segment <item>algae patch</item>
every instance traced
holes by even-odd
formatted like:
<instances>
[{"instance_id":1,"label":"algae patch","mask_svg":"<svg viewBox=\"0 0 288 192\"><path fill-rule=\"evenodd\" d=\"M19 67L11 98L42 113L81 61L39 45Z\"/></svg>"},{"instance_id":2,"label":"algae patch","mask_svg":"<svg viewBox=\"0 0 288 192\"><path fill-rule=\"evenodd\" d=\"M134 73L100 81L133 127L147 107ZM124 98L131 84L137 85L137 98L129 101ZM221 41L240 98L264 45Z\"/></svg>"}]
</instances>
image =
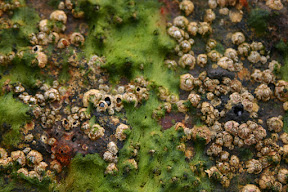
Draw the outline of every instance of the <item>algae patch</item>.
<instances>
[{"instance_id":1,"label":"algae patch","mask_svg":"<svg viewBox=\"0 0 288 192\"><path fill-rule=\"evenodd\" d=\"M90 27L90 31L86 43L85 52L88 57L93 54L104 55L106 58L106 64L102 67L107 69L111 77L115 80L122 76L133 78L138 75L143 75L150 80L157 82L159 84L174 90L177 87L178 81L174 74L163 67L163 62L165 57L174 46L175 42L166 34L165 19L160 14L159 8L160 4L154 1L134 1L123 0L119 1L84 1L80 7L87 11ZM93 7L99 7L98 11L91 8Z\"/></svg>"},{"instance_id":2,"label":"algae patch","mask_svg":"<svg viewBox=\"0 0 288 192\"><path fill-rule=\"evenodd\" d=\"M0 97L0 123L1 133L5 133L2 137L2 141L1 143L5 146L9 147L11 146L16 147L16 146L21 139L20 128L23 125L29 120L29 116L27 114L30 108L28 106L13 98L13 95L10 93L8 94Z\"/></svg>"}]
</instances>

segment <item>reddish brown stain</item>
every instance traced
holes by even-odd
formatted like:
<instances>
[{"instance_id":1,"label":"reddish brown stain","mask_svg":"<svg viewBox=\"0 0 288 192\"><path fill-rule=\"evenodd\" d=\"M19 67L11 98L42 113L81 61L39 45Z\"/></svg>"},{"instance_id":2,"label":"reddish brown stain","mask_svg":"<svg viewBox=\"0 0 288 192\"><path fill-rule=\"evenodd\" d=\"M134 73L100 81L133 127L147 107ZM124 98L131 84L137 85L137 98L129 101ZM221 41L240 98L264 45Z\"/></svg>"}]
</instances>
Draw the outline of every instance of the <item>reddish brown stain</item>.
<instances>
[{"instance_id":1,"label":"reddish brown stain","mask_svg":"<svg viewBox=\"0 0 288 192\"><path fill-rule=\"evenodd\" d=\"M182 113L172 113L168 114L163 118L160 121L160 123L163 129L165 130L170 128L175 125L176 122L183 122L184 124L185 115Z\"/></svg>"}]
</instances>

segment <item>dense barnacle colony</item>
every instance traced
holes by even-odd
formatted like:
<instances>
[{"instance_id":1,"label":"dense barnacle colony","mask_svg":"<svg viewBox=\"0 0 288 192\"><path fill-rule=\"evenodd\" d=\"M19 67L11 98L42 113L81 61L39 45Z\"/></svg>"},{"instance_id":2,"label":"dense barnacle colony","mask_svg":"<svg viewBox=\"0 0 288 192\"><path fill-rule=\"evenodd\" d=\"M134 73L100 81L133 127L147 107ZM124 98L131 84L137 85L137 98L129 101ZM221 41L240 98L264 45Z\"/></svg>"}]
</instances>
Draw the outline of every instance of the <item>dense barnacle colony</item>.
<instances>
[{"instance_id":1,"label":"dense barnacle colony","mask_svg":"<svg viewBox=\"0 0 288 192\"><path fill-rule=\"evenodd\" d=\"M287 14L288 2L283 0L250 1L242 0L182 0L178 1L134 0L56 0L50 1L0 0L0 191L168 191L239 191L243 192L278 191L287 191L288 133L288 73Z\"/></svg>"}]
</instances>

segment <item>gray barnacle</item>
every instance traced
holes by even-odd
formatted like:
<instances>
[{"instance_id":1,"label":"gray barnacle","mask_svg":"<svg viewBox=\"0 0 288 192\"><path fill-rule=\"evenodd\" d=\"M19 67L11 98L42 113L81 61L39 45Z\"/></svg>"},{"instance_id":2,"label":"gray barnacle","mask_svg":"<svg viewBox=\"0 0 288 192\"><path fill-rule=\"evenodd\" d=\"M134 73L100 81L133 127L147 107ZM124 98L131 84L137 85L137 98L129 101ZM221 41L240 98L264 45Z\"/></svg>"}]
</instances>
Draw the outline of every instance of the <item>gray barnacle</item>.
<instances>
[{"instance_id":1,"label":"gray barnacle","mask_svg":"<svg viewBox=\"0 0 288 192\"><path fill-rule=\"evenodd\" d=\"M18 175L23 174L23 175L28 177L28 172L27 168L21 168L17 170L17 173Z\"/></svg>"},{"instance_id":2,"label":"gray barnacle","mask_svg":"<svg viewBox=\"0 0 288 192\"><path fill-rule=\"evenodd\" d=\"M199 54L197 57L197 64L201 67L205 67L206 63L207 65L208 59L206 54Z\"/></svg>"},{"instance_id":3,"label":"gray barnacle","mask_svg":"<svg viewBox=\"0 0 288 192\"><path fill-rule=\"evenodd\" d=\"M243 43L239 45L238 48L238 53L241 55L248 56L249 52L250 54L250 49L251 49L249 44L247 43Z\"/></svg>"},{"instance_id":4,"label":"gray barnacle","mask_svg":"<svg viewBox=\"0 0 288 192\"><path fill-rule=\"evenodd\" d=\"M280 169L277 175L278 180L282 183L285 184L287 183L288 171L287 169L283 168L281 169Z\"/></svg>"},{"instance_id":5,"label":"gray barnacle","mask_svg":"<svg viewBox=\"0 0 288 192\"><path fill-rule=\"evenodd\" d=\"M275 91L275 95L280 101L284 102L288 101L288 82L283 80L279 80L276 84Z\"/></svg>"},{"instance_id":6,"label":"gray barnacle","mask_svg":"<svg viewBox=\"0 0 288 192\"><path fill-rule=\"evenodd\" d=\"M8 153L7 152L4 148L0 148L0 159L6 159L8 157Z\"/></svg>"},{"instance_id":7,"label":"gray barnacle","mask_svg":"<svg viewBox=\"0 0 288 192\"><path fill-rule=\"evenodd\" d=\"M188 109L185 103L188 101L186 100L178 100L180 101L176 102L176 104L178 111L183 113L187 112Z\"/></svg>"},{"instance_id":8,"label":"gray barnacle","mask_svg":"<svg viewBox=\"0 0 288 192\"><path fill-rule=\"evenodd\" d=\"M107 146L108 150L109 151L114 155L116 155L118 152L118 148L116 144L112 141L110 142L109 142Z\"/></svg>"},{"instance_id":9,"label":"gray barnacle","mask_svg":"<svg viewBox=\"0 0 288 192\"><path fill-rule=\"evenodd\" d=\"M179 42L183 40L184 36L184 31L175 26L170 26L172 27L168 28L167 33L172 37L178 41L179 41Z\"/></svg>"},{"instance_id":10,"label":"gray barnacle","mask_svg":"<svg viewBox=\"0 0 288 192\"><path fill-rule=\"evenodd\" d=\"M249 173L259 174L262 170L262 165L260 161L258 160L252 159L246 162L247 173L248 172Z\"/></svg>"},{"instance_id":11,"label":"gray barnacle","mask_svg":"<svg viewBox=\"0 0 288 192\"><path fill-rule=\"evenodd\" d=\"M281 1L282 0L267 0L266 3L266 5L270 8L274 10L279 10L283 9L284 6L283 5Z\"/></svg>"},{"instance_id":12,"label":"gray barnacle","mask_svg":"<svg viewBox=\"0 0 288 192\"><path fill-rule=\"evenodd\" d=\"M20 93L25 91L25 89L21 84L17 84L19 85L15 86L14 91L16 93Z\"/></svg>"},{"instance_id":13,"label":"gray barnacle","mask_svg":"<svg viewBox=\"0 0 288 192\"><path fill-rule=\"evenodd\" d=\"M245 139L250 135L251 131L246 123L244 123L240 125L238 129L238 135L241 139Z\"/></svg>"},{"instance_id":14,"label":"gray barnacle","mask_svg":"<svg viewBox=\"0 0 288 192\"><path fill-rule=\"evenodd\" d=\"M184 11L186 16L190 15L194 10L194 6L193 2L192 2L189 0L183 0L179 5L180 10Z\"/></svg>"},{"instance_id":15,"label":"gray barnacle","mask_svg":"<svg viewBox=\"0 0 288 192\"><path fill-rule=\"evenodd\" d=\"M239 159L236 155L232 155L229 161L230 166L237 168L239 167L240 160Z\"/></svg>"},{"instance_id":16,"label":"gray barnacle","mask_svg":"<svg viewBox=\"0 0 288 192\"><path fill-rule=\"evenodd\" d=\"M209 23L213 23L211 22L214 21L216 18L216 16L212 9L207 9L205 12L204 21Z\"/></svg>"},{"instance_id":17,"label":"gray barnacle","mask_svg":"<svg viewBox=\"0 0 288 192\"><path fill-rule=\"evenodd\" d=\"M43 32L39 32L37 36L38 42L40 45L47 45L49 42L48 35L47 34Z\"/></svg>"},{"instance_id":18,"label":"gray barnacle","mask_svg":"<svg viewBox=\"0 0 288 192\"><path fill-rule=\"evenodd\" d=\"M198 29L198 23L196 22L190 22L187 27L187 30L190 35L195 36L197 35Z\"/></svg>"},{"instance_id":19,"label":"gray barnacle","mask_svg":"<svg viewBox=\"0 0 288 192\"><path fill-rule=\"evenodd\" d=\"M46 65L48 61L47 55L45 53L41 52L37 52L36 54L36 58L38 62L38 66L41 68L44 68Z\"/></svg>"},{"instance_id":20,"label":"gray barnacle","mask_svg":"<svg viewBox=\"0 0 288 192\"><path fill-rule=\"evenodd\" d=\"M60 39L59 34L55 32L51 32L48 36L48 42L51 43L56 43L54 44L58 43L59 39Z\"/></svg>"},{"instance_id":21,"label":"gray barnacle","mask_svg":"<svg viewBox=\"0 0 288 192\"><path fill-rule=\"evenodd\" d=\"M27 162L28 166L32 167L34 165L38 165L43 159L43 158L42 154L35 150L31 150L27 155Z\"/></svg>"},{"instance_id":22,"label":"gray barnacle","mask_svg":"<svg viewBox=\"0 0 288 192\"><path fill-rule=\"evenodd\" d=\"M220 154L220 161L225 162L223 161L228 161L229 159L229 154L230 156L229 152L225 151L222 151Z\"/></svg>"},{"instance_id":23,"label":"gray barnacle","mask_svg":"<svg viewBox=\"0 0 288 192\"><path fill-rule=\"evenodd\" d=\"M239 124L238 122L234 121L227 121L224 125L224 129L228 132L235 136L238 134Z\"/></svg>"},{"instance_id":24,"label":"gray barnacle","mask_svg":"<svg viewBox=\"0 0 288 192\"><path fill-rule=\"evenodd\" d=\"M238 60L238 54L236 50L232 48L229 48L225 50L224 56L229 58L232 59L232 60L237 62Z\"/></svg>"},{"instance_id":25,"label":"gray barnacle","mask_svg":"<svg viewBox=\"0 0 288 192\"><path fill-rule=\"evenodd\" d=\"M134 107L136 107L138 105L138 101L137 97L134 93L128 92L129 93L124 93L122 98L124 98L122 99L129 103L134 103Z\"/></svg>"},{"instance_id":26,"label":"gray barnacle","mask_svg":"<svg viewBox=\"0 0 288 192\"><path fill-rule=\"evenodd\" d=\"M39 22L39 30L42 32L49 33L50 29L49 30L48 20L46 19L42 20Z\"/></svg>"},{"instance_id":27,"label":"gray barnacle","mask_svg":"<svg viewBox=\"0 0 288 192\"><path fill-rule=\"evenodd\" d=\"M125 124L121 123L122 124L118 125L116 130L115 137L121 141L125 140L126 138L126 134L124 132L125 130L129 130L129 126Z\"/></svg>"},{"instance_id":28,"label":"gray barnacle","mask_svg":"<svg viewBox=\"0 0 288 192\"><path fill-rule=\"evenodd\" d=\"M35 171L29 171L28 173L28 177L33 179L37 179L40 180L40 175Z\"/></svg>"},{"instance_id":29,"label":"gray barnacle","mask_svg":"<svg viewBox=\"0 0 288 192\"><path fill-rule=\"evenodd\" d=\"M74 44L76 46L82 46L84 43L85 39L83 35L77 32L75 32L71 34L70 38L71 44Z\"/></svg>"},{"instance_id":30,"label":"gray barnacle","mask_svg":"<svg viewBox=\"0 0 288 192\"><path fill-rule=\"evenodd\" d=\"M259 62L261 59L261 58L260 54L256 51L251 51L249 57L248 55L248 59L251 63L255 63L254 64Z\"/></svg>"},{"instance_id":31,"label":"gray barnacle","mask_svg":"<svg viewBox=\"0 0 288 192\"><path fill-rule=\"evenodd\" d=\"M273 93L272 92L270 88L265 84L262 84L258 86L255 90L255 92L257 99L264 101L266 101L270 100L271 97Z\"/></svg>"},{"instance_id":32,"label":"gray barnacle","mask_svg":"<svg viewBox=\"0 0 288 192\"><path fill-rule=\"evenodd\" d=\"M186 91L190 91L192 90L194 86L193 83L194 77L190 74L183 74L185 75L181 75L180 78L180 87L181 89Z\"/></svg>"},{"instance_id":33,"label":"gray barnacle","mask_svg":"<svg viewBox=\"0 0 288 192\"><path fill-rule=\"evenodd\" d=\"M178 27L183 29L187 27L185 26L187 26L189 22L187 18L183 16L178 16L174 18L173 23L174 26Z\"/></svg>"},{"instance_id":34,"label":"gray barnacle","mask_svg":"<svg viewBox=\"0 0 288 192\"><path fill-rule=\"evenodd\" d=\"M278 61L274 60L272 60L268 65L269 70L272 72L279 72L281 67L281 65Z\"/></svg>"},{"instance_id":35,"label":"gray barnacle","mask_svg":"<svg viewBox=\"0 0 288 192\"><path fill-rule=\"evenodd\" d=\"M222 56L222 54L215 50L213 50L208 53L208 57L214 62L218 61Z\"/></svg>"},{"instance_id":36,"label":"gray barnacle","mask_svg":"<svg viewBox=\"0 0 288 192\"><path fill-rule=\"evenodd\" d=\"M230 166L228 162L221 162L221 161L217 163L216 166L221 173L223 174L227 174L230 170Z\"/></svg>"},{"instance_id":37,"label":"gray barnacle","mask_svg":"<svg viewBox=\"0 0 288 192\"><path fill-rule=\"evenodd\" d=\"M38 39L36 34L32 33L29 35L30 42L33 46L34 45L38 44Z\"/></svg>"},{"instance_id":38,"label":"gray barnacle","mask_svg":"<svg viewBox=\"0 0 288 192\"><path fill-rule=\"evenodd\" d=\"M62 49L63 49L69 46L70 43L69 42L66 38L62 38L58 41L57 48Z\"/></svg>"},{"instance_id":39,"label":"gray barnacle","mask_svg":"<svg viewBox=\"0 0 288 192\"><path fill-rule=\"evenodd\" d=\"M50 163L50 167L53 171L57 171L55 172L60 173L62 171L62 167L60 163L56 160L54 160Z\"/></svg>"},{"instance_id":40,"label":"gray barnacle","mask_svg":"<svg viewBox=\"0 0 288 192\"><path fill-rule=\"evenodd\" d=\"M235 71L234 63L233 60L227 57L223 57L219 59L217 63L217 65L223 68L224 69L231 71Z\"/></svg>"},{"instance_id":41,"label":"gray barnacle","mask_svg":"<svg viewBox=\"0 0 288 192\"><path fill-rule=\"evenodd\" d=\"M64 11L60 10L56 10L50 14L50 19L55 21L59 21L63 23L64 24L66 24L67 20L67 17Z\"/></svg>"},{"instance_id":42,"label":"gray barnacle","mask_svg":"<svg viewBox=\"0 0 288 192\"><path fill-rule=\"evenodd\" d=\"M41 175L45 172L47 167L48 167L48 164L42 161L43 162L41 162L37 165L36 165L34 169L37 173Z\"/></svg>"},{"instance_id":43,"label":"gray barnacle","mask_svg":"<svg viewBox=\"0 0 288 192\"><path fill-rule=\"evenodd\" d=\"M251 184L248 184L246 185L242 188L240 192L261 192L259 188L255 185Z\"/></svg>"},{"instance_id":44,"label":"gray barnacle","mask_svg":"<svg viewBox=\"0 0 288 192\"><path fill-rule=\"evenodd\" d=\"M113 174L117 172L118 172L118 168L117 168L115 163L109 163L107 167L106 166L105 174Z\"/></svg>"},{"instance_id":45,"label":"gray barnacle","mask_svg":"<svg viewBox=\"0 0 288 192\"><path fill-rule=\"evenodd\" d=\"M180 42L179 46L180 50L184 53L188 53L191 49L191 44L188 40L184 40Z\"/></svg>"},{"instance_id":46,"label":"gray barnacle","mask_svg":"<svg viewBox=\"0 0 288 192\"><path fill-rule=\"evenodd\" d=\"M257 125L259 126L257 128L253 130L253 135L255 135L255 139L258 141L262 140L263 139L267 136L266 130L261 126Z\"/></svg>"},{"instance_id":47,"label":"gray barnacle","mask_svg":"<svg viewBox=\"0 0 288 192\"><path fill-rule=\"evenodd\" d=\"M201 100L201 99L200 95L194 93L190 93L188 97L188 99L191 103L193 107L197 107Z\"/></svg>"},{"instance_id":48,"label":"gray barnacle","mask_svg":"<svg viewBox=\"0 0 288 192\"><path fill-rule=\"evenodd\" d=\"M90 131L90 126L89 121L87 121L83 123L82 124L80 129L86 134L88 134Z\"/></svg>"},{"instance_id":49,"label":"gray barnacle","mask_svg":"<svg viewBox=\"0 0 288 192\"><path fill-rule=\"evenodd\" d=\"M216 0L208 0L208 5L210 9L215 9L217 6L217 4Z\"/></svg>"},{"instance_id":50,"label":"gray barnacle","mask_svg":"<svg viewBox=\"0 0 288 192\"><path fill-rule=\"evenodd\" d=\"M26 159L25 155L23 151L17 150L19 151L15 151L11 152L11 156L12 160L16 162L23 167L26 163Z\"/></svg>"},{"instance_id":51,"label":"gray barnacle","mask_svg":"<svg viewBox=\"0 0 288 192\"><path fill-rule=\"evenodd\" d=\"M105 129L98 124L94 124L90 130L89 134L88 132L88 137L92 140L96 140L104 136L105 130Z\"/></svg>"},{"instance_id":52,"label":"gray barnacle","mask_svg":"<svg viewBox=\"0 0 288 192\"><path fill-rule=\"evenodd\" d=\"M269 118L267 121L268 129L271 131L277 132L281 132L284 125L284 124L281 118L279 117L271 117L273 118Z\"/></svg>"},{"instance_id":53,"label":"gray barnacle","mask_svg":"<svg viewBox=\"0 0 288 192\"><path fill-rule=\"evenodd\" d=\"M275 177L268 171L263 173L262 173L260 178L258 182L261 189L270 189L273 185L275 181Z\"/></svg>"},{"instance_id":54,"label":"gray barnacle","mask_svg":"<svg viewBox=\"0 0 288 192\"><path fill-rule=\"evenodd\" d=\"M60 96L58 90L53 88L48 89L50 90L45 91L44 96L45 100L48 100L50 102L58 101L60 100Z\"/></svg>"},{"instance_id":55,"label":"gray barnacle","mask_svg":"<svg viewBox=\"0 0 288 192\"><path fill-rule=\"evenodd\" d=\"M212 156L216 156L221 153L222 149L222 146L214 143L212 143L209 148L208 148L206 153L208 154L206 155Z\"/></svg>"},{"instance_id":56,"label":"gray barnacle","mask_svg":"<svg viewBox=\"0 0 288 192\"><path fill-rule=\"evenodd\" d=\"M89 106L89 102L93 102L94 104L94 105L98 103L102 98L102 95L99 90L95 89L92 89L88 90L88 91L84 93L83 97L82 101L83 99L83 105L84 107L88 107Z\"/></svg>"},{"instance_id":57,"label":"gray barnacle","mask_svg":"<svg viewBox=\"0 0 288 192\"><path fill-rule=\"evenodd\" d=\"M179 60L179 65L183 68L185 68L187 65L189 68L190 69L194 69L194 68L196 61L195 57L193 55L189 54L184 54Z\"/></svg>"},{"instance_id":58,"label":"gray barnacle","mask_svg":"<svg viewBox=\"0 0 288 192\"><path fill-rule=\"evenodd\" d=\"M251 75L251 79L255 81L260 82L262 81L262 75L263 75L261 71L262 70L256 69L254 69L253 73Z\"/></svg>"},{"instance_id":59,"label":"gray barnacle","mask_svg":"<svg viewBox=\"0 0 288 192\"><path fill-rule=\"evenodd\" d=\"M165 60L164 63L165 67L166 65L168 69L170 69L175 70L177 66L177 62L174 60Z\"/></svg>"},{"instance_id":60,"label":"gray barnacle","mask_svg":"<svg viewBox=\"0 0 288 192\"><path fill-rule=\"evenodd\" d=\"M103 160L109 162L116 162L114 161L115 157L110 151L106 151L103 155Z\"/></svg>"},{"instance_id":61,"label":"gray barnacle","mask_svg":"<svg viewBox=\"0 0 288 192\"><path fill-rule=\"evenodd\" d=\"M233 34L231 38L233 44L239 45L244 42L245 42L245 37L243 33L241 32L237 32Z\"/></svg>"},{"instance_id":62,"label":"gray barnacle","mask_svg":"<svg viewBox=\"0 0 288 192\"><path fill-rule=\"evenodd\" d=\"M203 36L207 34L207 33L211 33L212 31L212 29L209 23L205 22L199 22L198 29L198 33Z\"/></svg>"}]
</instances>

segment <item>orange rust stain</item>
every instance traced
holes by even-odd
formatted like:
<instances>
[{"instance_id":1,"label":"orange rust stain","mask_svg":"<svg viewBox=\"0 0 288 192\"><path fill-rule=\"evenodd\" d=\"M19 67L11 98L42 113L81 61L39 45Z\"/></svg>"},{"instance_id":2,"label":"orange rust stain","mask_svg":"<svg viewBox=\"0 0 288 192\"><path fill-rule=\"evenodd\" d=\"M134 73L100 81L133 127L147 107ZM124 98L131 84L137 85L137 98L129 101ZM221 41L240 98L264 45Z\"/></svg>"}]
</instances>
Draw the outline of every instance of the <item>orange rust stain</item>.
<instances>
[{"instance_id":1,"label":"orange rust stain","mask_svg":"<svg viewBox=\"0 0 288 192\"><path fill-rule=\"evenodd\" d=\"M247 8L248 6L248 1L246 0L239 0L242 5L243 6Z\"/></svg>"},{"instance_id":2,"label":"orange rust stain","mask_svg":"<svg viewBox=\"0 0 288 192\"><path fill-rule=\"evenodd\" d=\"M65 144L65 143L61 141L57 143L51 148L53 149L51 149L53 153L54 153L57 160L61 162L62 165L67 166L70 162L73 154L72 149L72 148L68 146L70 145Z\"/></svg>"},{"instance_id":3,"label":"orange rust stain","mask_svg":"<svg viewBox=\"0 0 288 192\"><path fill-rule=\"evenodd\" d=\"M241 80L246 79L247 81L250 77L250 73L248 69L247 68L243 68L242 70L237 73L238 78Z\"/></svg>"}]
</instances>

